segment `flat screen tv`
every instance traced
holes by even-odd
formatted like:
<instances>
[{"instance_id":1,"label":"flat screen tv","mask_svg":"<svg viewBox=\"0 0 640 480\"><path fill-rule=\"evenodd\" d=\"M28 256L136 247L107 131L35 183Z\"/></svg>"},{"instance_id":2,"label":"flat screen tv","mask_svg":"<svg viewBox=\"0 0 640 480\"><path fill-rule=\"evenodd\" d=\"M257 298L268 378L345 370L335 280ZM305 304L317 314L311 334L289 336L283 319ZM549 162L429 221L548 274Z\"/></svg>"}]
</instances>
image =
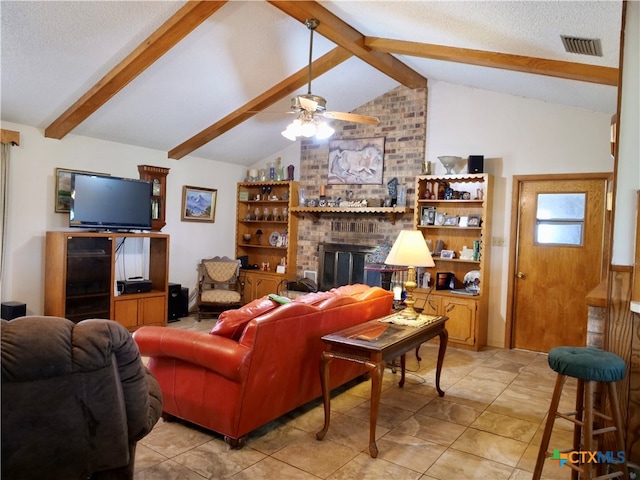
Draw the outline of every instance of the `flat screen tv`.
<instances>
[{"instance_id":1,"label":"flat screen tv","mask_svg":"<svg viewBox=\"0 0 640 480\"><path fill-rule=\"evenodd\" d=\"M151 205L152 189L152 182L143 180L101 175L74 173L71 177L71 197L69 221L70 227L80 227L99 230L150 230L152 225Z\"/></svg>"}]
</instances>

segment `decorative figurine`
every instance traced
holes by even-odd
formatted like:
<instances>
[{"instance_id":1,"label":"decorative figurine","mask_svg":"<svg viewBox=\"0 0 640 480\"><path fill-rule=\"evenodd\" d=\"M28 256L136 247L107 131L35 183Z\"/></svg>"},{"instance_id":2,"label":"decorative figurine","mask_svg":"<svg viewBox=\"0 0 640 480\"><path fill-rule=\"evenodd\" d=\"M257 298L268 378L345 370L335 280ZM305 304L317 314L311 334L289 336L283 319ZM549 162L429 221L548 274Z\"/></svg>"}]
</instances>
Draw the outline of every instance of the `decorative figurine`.
<instances>
[{"instance_id":1,"label":"decorative figurine","mask_svg":"<svg viewBox=\"0 0 640 480\"><path fill-rule=\"evenodd\" d=\"M397 178L394 177L387 183L389 196L391 197L392 201L392 206L395 206L397 202L397 192L398 182Z\"/></svg>"}]
</instances>

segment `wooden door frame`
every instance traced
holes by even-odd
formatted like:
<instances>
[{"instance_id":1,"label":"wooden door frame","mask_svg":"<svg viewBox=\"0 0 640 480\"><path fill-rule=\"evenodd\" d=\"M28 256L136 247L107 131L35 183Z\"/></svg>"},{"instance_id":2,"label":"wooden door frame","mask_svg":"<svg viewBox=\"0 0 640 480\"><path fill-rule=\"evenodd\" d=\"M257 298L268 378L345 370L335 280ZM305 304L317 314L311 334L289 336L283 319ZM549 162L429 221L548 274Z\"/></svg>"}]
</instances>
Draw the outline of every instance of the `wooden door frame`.
<instances>
[{"instance_id":1,"label":"wooden door frame","mask_svg":"<svg viewBox=\"0 0 640 480\"><path fill-rule=\"evenodd\" d=\"M586 180L604 180L606 184L606 207L604 212L603 251L601 281L606 281L609 275L610 263L610 252L612 208L611 200L613 185L613 172L602 172L596 173L554 174L532 175L513 175L510 232L510 237L508 272L506 317L504 346L508 349L513 349L513 337L515 290L515 281L518 246L519 204L521 186L522 182L541 181Z\"/></svg>"}]
</instances>

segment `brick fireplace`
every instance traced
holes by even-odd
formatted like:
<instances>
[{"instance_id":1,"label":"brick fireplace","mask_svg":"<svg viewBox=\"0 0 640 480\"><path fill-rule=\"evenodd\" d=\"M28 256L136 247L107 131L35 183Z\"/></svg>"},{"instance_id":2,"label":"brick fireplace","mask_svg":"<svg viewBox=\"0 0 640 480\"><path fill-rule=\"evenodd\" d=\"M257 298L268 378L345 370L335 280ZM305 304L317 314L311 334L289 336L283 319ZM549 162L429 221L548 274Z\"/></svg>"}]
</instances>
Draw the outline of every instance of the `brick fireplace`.
<instances>
[{"instance_id":1,"label":"brick fireplace","mask_svg":"<svg viewBox=\"0 0 640 480\"><path fill-rule=\"evenodd\" d=\"M336 133L329 139L321 141L303 140L301 147L300 170L300 188L305 189L306 198L319 198L320 186L324 185L328 199L345 198L347 190L353 191L355 199L383 199L388 193L387 182L396 177L399 185L407 186L407 205L414 205L414 178L422 173L425 160L426 134L427 89L411 89L401 86L356 109L354 113L380 117L380 124L376 126L333 123ZM387 244L393 244L400 230L413 228L413 219L411 213L398 217L394 225L385 215L347 213L325 214L316 219L309 215L300 214L298 229L297 275L302 278L304 270L319 271L319 244L349 245L364 250ZM385 136L384 171L382 185L327 185L329 141L333 139L356 139Z\"/></svg>"}]
</instances>

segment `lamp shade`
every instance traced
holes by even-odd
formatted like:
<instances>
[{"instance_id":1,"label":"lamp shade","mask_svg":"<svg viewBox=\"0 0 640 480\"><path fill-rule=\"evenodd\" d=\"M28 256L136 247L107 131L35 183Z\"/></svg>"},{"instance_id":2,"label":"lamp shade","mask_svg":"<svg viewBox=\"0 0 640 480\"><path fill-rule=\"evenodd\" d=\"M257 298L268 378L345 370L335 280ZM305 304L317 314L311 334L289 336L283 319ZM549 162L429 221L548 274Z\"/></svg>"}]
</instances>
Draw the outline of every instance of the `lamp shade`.
<instances>
[{"instance_id":1,"label":"lamp shade","mask_svg":"<svg viewBox=\"0 0 640 480\"><path fill-rule=\"evenodd\" d=\"M391 265L419 267L434 267L435 264L421 231L415 230L402 230L398 236L393 246L384 263Z\"/></svg>"}]
</instances>

